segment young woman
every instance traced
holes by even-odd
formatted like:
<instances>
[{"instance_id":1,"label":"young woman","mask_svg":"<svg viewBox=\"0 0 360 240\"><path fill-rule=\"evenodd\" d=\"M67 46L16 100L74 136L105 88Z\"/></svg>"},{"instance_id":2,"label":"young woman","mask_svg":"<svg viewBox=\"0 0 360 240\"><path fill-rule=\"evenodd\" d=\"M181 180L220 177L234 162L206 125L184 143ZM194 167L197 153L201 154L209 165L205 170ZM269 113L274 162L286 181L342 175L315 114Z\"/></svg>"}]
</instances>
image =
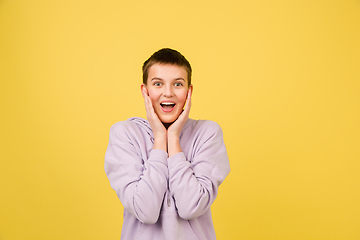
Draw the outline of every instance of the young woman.
<instances>
[{"instance_id":1,"label":"young woman","mask_svg":"<svg viewBox=\"0 0 360 240\"><path fill-rule=\"evenodd\" d=\"M110 128L110 138L105 157L105 171L112 187L116 192L124 207L124 220L120 239L127 240L139 239L143 240L202 239L207 240L216 239L210 208L217 195L218 188L230 171L229 162L224 142L221 128L213 121L189 119L193 86L191 84L191 66L184 56L174 50L166 48L156 52L143 64L143 82L141 89L145 104L147 120L135 117L115 124Z\"/></svg>"}]
</instances>

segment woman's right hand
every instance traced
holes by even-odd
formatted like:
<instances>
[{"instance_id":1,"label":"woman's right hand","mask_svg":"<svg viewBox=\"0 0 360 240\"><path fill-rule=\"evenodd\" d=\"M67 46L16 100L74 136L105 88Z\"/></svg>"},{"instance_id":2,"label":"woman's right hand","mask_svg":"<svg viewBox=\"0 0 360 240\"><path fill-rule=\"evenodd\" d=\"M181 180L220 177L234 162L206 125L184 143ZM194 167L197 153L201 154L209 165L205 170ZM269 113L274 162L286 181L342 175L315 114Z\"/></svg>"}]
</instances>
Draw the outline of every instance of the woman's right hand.
<instances>
[{"instance_id":1,"label":"woman's right hand","mask_svg":"<svg viewBox=\"0 0 360 240\"><path fill-rule=\"evenodd\" d=\"M153 148L156 149L161 149L165 151L167 151L167 133L166 129L158 117L154 110L151 100L145 87L142 88L142 93L144 100L146 111L146 115L147 119L149 122L153 132L154 136L154 144Z\"/></svg>"}]
</instances>

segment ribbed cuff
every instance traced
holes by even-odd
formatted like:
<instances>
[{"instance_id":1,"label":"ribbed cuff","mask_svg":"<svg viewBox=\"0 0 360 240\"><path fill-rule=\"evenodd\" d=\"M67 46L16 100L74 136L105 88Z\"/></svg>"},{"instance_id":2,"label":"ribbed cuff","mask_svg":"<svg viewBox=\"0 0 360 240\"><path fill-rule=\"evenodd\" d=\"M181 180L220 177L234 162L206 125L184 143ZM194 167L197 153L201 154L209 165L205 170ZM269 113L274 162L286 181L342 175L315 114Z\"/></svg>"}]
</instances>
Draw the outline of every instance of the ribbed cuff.
<instances>
[{"instance_id":1,"label":"ribbed cuff","mask_svg":"<svg viewBox=\"0 0 360 240\"><path fill-rule=\"evenodd\" d=\"M182 152L178 152L180 153L177 153L167 159L167 163L170 171L170 169L178 168L180 166L185 164L187 165L191 164L186 160L185 154Z\"/></svg>"},{"instance_id":2,"label":"ribbed cuff","mask_svg":"<svg viewBox=\"0 0 360 240\"><path fill-rule=\"evenodd\" d=\"M159 149L152 149L149 155L149 157L148 161L153 161L160 162L168 166L167 157L168 159L168 153L163 150Z\"/></svg>"}]
</instances>

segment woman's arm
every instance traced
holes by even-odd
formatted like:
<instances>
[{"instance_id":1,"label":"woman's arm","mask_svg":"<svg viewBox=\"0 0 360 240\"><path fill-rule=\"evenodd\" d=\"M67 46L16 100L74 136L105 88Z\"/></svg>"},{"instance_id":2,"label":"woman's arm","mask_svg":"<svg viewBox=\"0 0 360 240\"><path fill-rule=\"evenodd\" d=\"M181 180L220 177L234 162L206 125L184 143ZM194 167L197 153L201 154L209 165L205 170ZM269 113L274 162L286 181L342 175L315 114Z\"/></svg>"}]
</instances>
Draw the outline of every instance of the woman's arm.
<instances>
[{"instance_id":1,"label":"woman's arm","mask_svg":"<svg viewBox=\"0 0 360 240\"><path fill-rule=\"evenodd\" d=\"M143 134L134 122L127 121L116 123L110 130L110 141L105 156L105 171L112 187L116 192L125 209L143 223L152 224L156 222L159 216L160 211L164 195L167 190L167 185L168 169L166 160L168 156L165 151L158 149L153 149L146 160L146 155L145 142Z\"/></svg>"},{"instance_id":2,"label":"woman's arm","mask_svg":"<svg viewBox=\"0 0 360 240\"><path fill-rule=\"evenodd\" d=\"M191 97L192 91L191 93L192 88L191 87L188 91L185 109L184 110L180 115L176 121L171 125L167 131L167 151L170 157L178 153L182 152L179 139L181 131L183 128L189 117L189 115L191 107Z\"/></svg>"},{"instance_id":3,"label":"woman's arm","mask_svg":"<svg viewBox=\"0 0 360 240\"><path fill-rule=\"evenodd\" d=\"M208 210L216 198L219 186L228 174L230 170L229 162L223 138L222 131L219 125L211 121L206 121L198 131L193 153L191 153L193 157L191 164L186 158L183 152L178 153L168 158L169 176L169 185L170 191L175 200L179 215L184 219L189 220L200 216Z\"/></svg>"},{"instance_id":4,"label":"woman's arm","mask_svg":"<svg viewBox=\"0 0 360 240\"><path fill-rule=\"evenodd\" d=\"M142 95L143 95L146 112L146 115L154 135L154 142L153 149L160 149L166 151L167 151L167 132L164 126L161 122L154 110L153 106L148 93L147 89L142 85Z\"/></svg>"}]
</instances>

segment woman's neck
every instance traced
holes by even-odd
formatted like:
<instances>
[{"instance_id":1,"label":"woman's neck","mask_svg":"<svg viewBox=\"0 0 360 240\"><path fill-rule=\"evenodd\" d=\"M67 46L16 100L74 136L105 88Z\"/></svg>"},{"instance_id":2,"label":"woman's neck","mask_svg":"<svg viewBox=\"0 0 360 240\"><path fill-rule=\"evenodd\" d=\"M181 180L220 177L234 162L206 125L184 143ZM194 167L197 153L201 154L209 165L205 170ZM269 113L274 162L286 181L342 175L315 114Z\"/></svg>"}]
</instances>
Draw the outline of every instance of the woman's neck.
<instances>
[{"instance_id":1,"label":"woman's neck","mask_svg":"<svg viewBox=\"0 0 360 240\"><path fill-rule=\"evenodd\" d=\"M163 123L164 126L167 130L173 122L169 123Z\"/></svg>"}]
</instances>

